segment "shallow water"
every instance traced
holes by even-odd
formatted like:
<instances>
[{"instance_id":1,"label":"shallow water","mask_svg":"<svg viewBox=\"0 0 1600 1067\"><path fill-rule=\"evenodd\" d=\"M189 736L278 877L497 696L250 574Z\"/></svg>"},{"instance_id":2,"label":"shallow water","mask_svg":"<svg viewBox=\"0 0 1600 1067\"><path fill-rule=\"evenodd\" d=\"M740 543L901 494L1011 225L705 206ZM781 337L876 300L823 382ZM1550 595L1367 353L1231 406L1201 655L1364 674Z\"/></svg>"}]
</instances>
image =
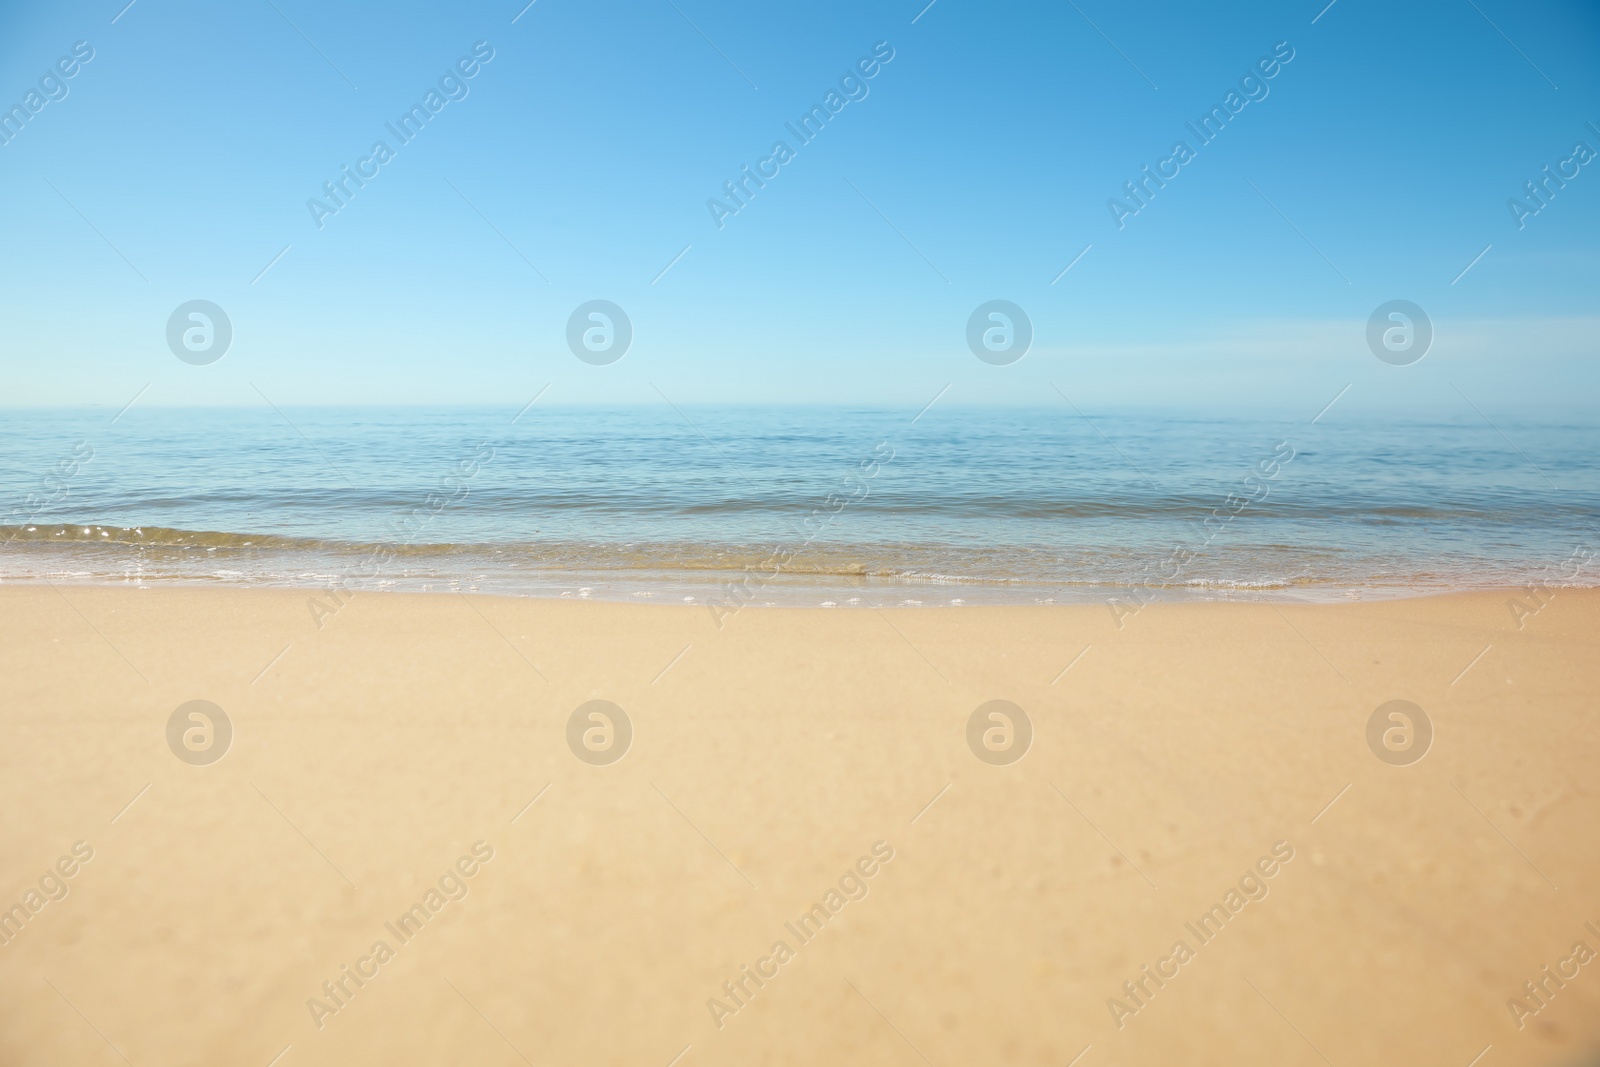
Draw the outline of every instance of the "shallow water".
<instances>
[{"instance_id":1,"label":"shallow water","mask_svg":"<svg viewBox=\"0 0 1600 1067\"><path fill-rule=\"evenodd\" d=\"M165 409L18 411L0 413L0 579L84 582L215 582L425 590L460 589L514 594L794 604L931 604L1101 600L1108 596L1324 599L1534 583L1593 585L1600 513L1594 427L1527 420L1424 422L1342 417L1298 422L1119 413L938 407L927 410L691 408L579 409L534 407L514 419L516 409Z\"/></svg>"}]
</instances>

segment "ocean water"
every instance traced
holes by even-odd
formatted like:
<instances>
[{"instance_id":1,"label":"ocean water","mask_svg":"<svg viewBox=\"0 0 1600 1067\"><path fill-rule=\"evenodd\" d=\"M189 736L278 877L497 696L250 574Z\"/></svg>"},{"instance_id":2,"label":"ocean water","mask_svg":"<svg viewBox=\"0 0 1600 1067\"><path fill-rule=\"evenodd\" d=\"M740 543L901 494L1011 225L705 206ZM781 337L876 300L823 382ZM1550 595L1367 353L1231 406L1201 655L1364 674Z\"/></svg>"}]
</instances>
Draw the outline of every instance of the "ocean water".
<instances>
[{"instance_id":1,"label":"ocean water","mask_svg":"<svg viewBox=\"0 0 1600 1067\"><path fill-rule=\"evenodd\" d=\"M164 409L0 411L0 581L154 585L177 582L450 591L674 602L741 604L943 605L1191 598L1335 599L1528 584L1593 585L1600 570L1600 435L1593 426L1536 420L1414 422L1333 412L1317 421L1198 418L1148 412L980 409L690 408L578 409L534 405L526 409Z\"/></svg>"}]
</instances>

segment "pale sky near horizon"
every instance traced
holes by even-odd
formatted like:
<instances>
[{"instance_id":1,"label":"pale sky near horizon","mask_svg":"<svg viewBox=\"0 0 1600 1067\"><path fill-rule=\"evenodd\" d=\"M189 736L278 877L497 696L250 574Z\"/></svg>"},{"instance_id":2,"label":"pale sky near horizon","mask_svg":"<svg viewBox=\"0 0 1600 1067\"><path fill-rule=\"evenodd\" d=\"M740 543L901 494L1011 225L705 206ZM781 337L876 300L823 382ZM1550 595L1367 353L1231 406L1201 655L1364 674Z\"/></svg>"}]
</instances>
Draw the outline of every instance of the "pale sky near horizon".
<instances>
[{"instance_id":1,"label":"pale sky near horizon","mask_svg":"<svg viewBox=\"0 0 1600 1067\"><path fill-rule=\"evenodd\" d=\"M121 405L147 384L144 404L519 403L548 383L550 403L922 403L948 382L962 403L1044 403L1054 383L1085 404L1312 410L1348 382L1354 399L1441 411L1461 406L1454 385L1503 411L1589 410L1600 386L1600 169L1574 147L1600 152L1600 9L1576 1L1428 0L1398 8L1362 0L1282 4L877 2L762 9L715 0L354 5L336 10L302 0L246 0L225 6L165 0L70 2L0 10L0 109L14 115L0 145L4 405ZM1394 298L1422 306L1437 335L1425 360L1402 368L1378 361L1364 339L1369 314ZM994 298L1022 306L1035 336L1022 362L991 367L967 349L968 315ZM174 357L165 332L174 308L198 298L225 309L234 337L221 361L196 367ZM568 350L568 316L594 298L622 306L635 336L621 362L590 366ZM735 215L707 207L745 167L772 169ZM369 175L335 214L307 207L346 166ZM433 89L438 108L409 142L389 128ZM1168 177L1142 205L1123 191L1147 167ZM815 105L834 106L809 143L790 129ZM1216 106L1229 118L1208 143L1191 127ZM1536 202L1524 190L1548 168L1565 177Z\"/></svg>"}]
</instances>

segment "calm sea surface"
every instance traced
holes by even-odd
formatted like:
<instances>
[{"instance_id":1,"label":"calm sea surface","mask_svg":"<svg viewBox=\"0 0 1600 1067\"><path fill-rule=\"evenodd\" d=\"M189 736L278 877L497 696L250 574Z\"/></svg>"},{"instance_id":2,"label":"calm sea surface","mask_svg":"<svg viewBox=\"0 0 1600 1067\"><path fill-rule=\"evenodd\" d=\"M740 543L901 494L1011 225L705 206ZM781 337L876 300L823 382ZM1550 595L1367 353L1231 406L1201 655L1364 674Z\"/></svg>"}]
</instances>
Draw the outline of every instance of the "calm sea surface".
<instances>
[{"instance_id":1,"label":"calm sea surface","mask_svg":"<svg viewBox=\"0 0 1600 1067\"><path fill-rule=\"evenodd\" d=\"M756 604L931 604L1098 600L1138 586L1140 596L1326 599L1545 582L1595 586L1600 546L1600 434L1593 426L1524 420L1406 423L1329 415L1316 423L1193 419L1150 414L933 407L920 417L908 410L656 408L594 410L532 406L513 422L514 409L160 409L45 411L0 411L0 580L152 584L180 582L499 592L507 594L703 602L732 594Z\"/></svg>"}]
</instances>

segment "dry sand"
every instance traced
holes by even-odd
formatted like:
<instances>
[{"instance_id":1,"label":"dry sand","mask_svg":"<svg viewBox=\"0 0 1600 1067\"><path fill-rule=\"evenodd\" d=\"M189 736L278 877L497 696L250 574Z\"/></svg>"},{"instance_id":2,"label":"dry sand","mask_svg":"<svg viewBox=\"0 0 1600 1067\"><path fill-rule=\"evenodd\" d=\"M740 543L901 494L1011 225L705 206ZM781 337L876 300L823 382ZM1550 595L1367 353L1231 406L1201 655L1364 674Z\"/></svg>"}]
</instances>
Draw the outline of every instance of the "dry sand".
<instances>
[{"instance_id":1,"label":"dry sand","mask_svg":"<svg viewBox=\"0 0 1600 1067\"><path fill-rule=\"evenodd\" d=\"M747 609L718 630L704 608L361 593L317 629L302 591L8 587L0 591L2 906L43 902L0 951L0 1062L7 1065L618 1064L764 1064L1165 1064L1444 1065L1494 1067L1592 1062L1600 1043L1600 960L1584 965L1519 1028L1506 1002L1584 943L1600 951L1600 808L1596 796L1600 591L1561 591L1519 630L1501 592L1334 606L1154 605L1117 627L1104 606L864 610ZM1392 698L1423 707L1436 732L1426 758L1403 768L1379 761L1365 740L1369 715ZM631 750L607 767L580 762L566 742L568 716L589 699L613 700L633 723ZM969 715L994 698L1023 707L1036 735L1023 759L1005 767L979 761L965 739ZM225 708L235 735L219 762L190 766L167 747L168 717L194 698ZM1278 844L1284 861L1208 944L1188 928ZM708 1006L747 965L777 972L717 1025ZM1147 965L1178 971L1138 1007L1122 988ZM808 944L784 924L832 900L842 906ZM875 845L892 860L862 862L864 899L825 896ZM374 975L336 1002L322 990L349 966ZM420 902L429 920L404 943L386 926ZM1162 964L1181 940L1193 958Z\"/></svg>"}]
</instances>

